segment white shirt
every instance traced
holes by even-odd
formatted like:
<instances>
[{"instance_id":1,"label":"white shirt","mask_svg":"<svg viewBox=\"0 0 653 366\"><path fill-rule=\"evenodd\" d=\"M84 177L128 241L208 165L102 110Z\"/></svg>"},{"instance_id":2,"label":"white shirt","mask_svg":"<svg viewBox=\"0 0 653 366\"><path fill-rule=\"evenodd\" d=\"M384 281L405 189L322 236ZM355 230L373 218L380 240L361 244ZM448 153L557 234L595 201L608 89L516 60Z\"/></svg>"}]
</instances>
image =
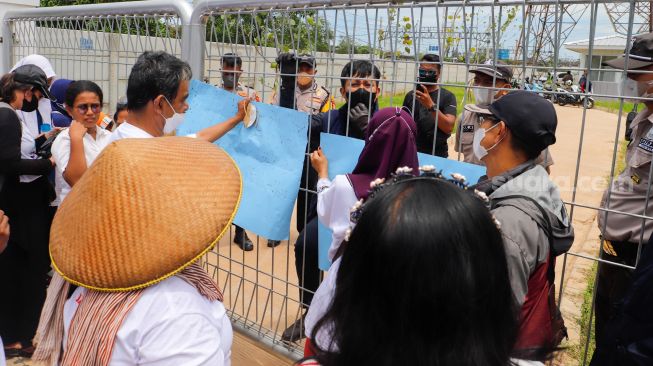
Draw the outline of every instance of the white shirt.
<instances>
[{"instance_id":1,"label":"white shirt","mask_svg":"<svg viewBox=\"0 0 653 366\"><path fill-rule=\"evenodd\" d=\"M0 339L0 366L6 366L6 361L4 352L4 348L3 343L1 337Z\"/></svg>"},{"instance_id":2,"label":"white shirt","mask_svg":"<svg viewBox=\"0 0 653 366\"><path fill-rule=\"evenodd\" d=\"M347 231L351 226L350 215L351 209L358 200L353 188L346 175L337 175L332 182L327 179L320 179L317 184L318 194L317 212L319 221L333 231L332 240L329 250L329 258L333 259L345 237ZM341 258L337 258L330 267L326 278L320 285L313 297L305 321L305 333L310 337L317 322L324 316L330 305L334 295L337 276ZM331 337L323 328L312 342L323 347L328 347Z\"/></svg>"},{"instance_id":3,"label":"white shirt","mask_svg":"<svg viewBox=\"0 0 653 366\"><path fill-rule=\"evenodd\" d=\"M111 142L117 141L126 138L151 138L155 137L150 134L144 130L125 121L115 130L113 131L112 135ZM189 134L184 137L197 138L196 134Z\"/></svg>"},{"instance_id":4,"label":"white shirt","mask_svg":"<svg viewBox=\"0 0 653 366\"><path fill-rule=\"evenodd\" d=\"M26 159L31 160L40 159L36 153L36 146L35 139L39 136L38 129L38 125L36 128L36 133L30 126L23 118L20 112L18 115L21 122L22 129L21 138L21 159ZM28 183L33 181L40 177L40 175L20 175L19 178L21 183Z\"/></svg>"},{"instance_id":5,"label":"white shirt","mask_svg":"<svg viewBox=\"0 0 653 366\"><path fill-rule=\"evenodd\" d=\"M27 127L32 133L35 137L39 135L37 111L25 112L21 110L17 110L17 113L24 122ZM52 111L51 102L50 100L45 98L41 98L38 103L38 107L37 108L42 118L42 123L51 125L52 123L51 115Z\"/></svg>"},{"instance_id":6,"label":"white shirt","mask_svg":"<svg viewBox=\"0 0 653 366\"><path fill-rule=\"evenodd\" d=\"M230 366L233 333L230 322L223 304L219 301L209 301L204 297L191 285L176 275L157 284L144 289L141 296L123 321L115 337L115 342L110 362L111 366L144 365L169 366L194 365ZM87 290L79 286L64 305L64 346L65 350L68 331L79 302L83 301Z\"/></svg>"},{"instance_id":7,"label":"white shirt","mask_svg":"<svg viewBox=\"0 0 653 366\"><path fill-rule=\"evenodd\" d=\"M69 129L66 129L58 135L53 144L51 149L52 155L56 163L55 178L57 197L57 206L61 203L70 191L71 187L64 178L63 174L69 162L70 156L70 142ZM100 153L111 141L111 132L96 126L96 135L95 140L90 134L86 133L83 138L83 144L85 159L88 168L93 162Z\"/></svg>"},{"instance_id":8,"label":"white shirt","mask_svg":"<svg viewBox=\"0 0 653 366\"><path fill-rule=\"evenodd\" d=\"M126 138L150 138L155 137L150 134L142 129L133 125L126 121L121 124L118 127L112 134L110 142L117 141Z\"/></svg>"}]
</instances>

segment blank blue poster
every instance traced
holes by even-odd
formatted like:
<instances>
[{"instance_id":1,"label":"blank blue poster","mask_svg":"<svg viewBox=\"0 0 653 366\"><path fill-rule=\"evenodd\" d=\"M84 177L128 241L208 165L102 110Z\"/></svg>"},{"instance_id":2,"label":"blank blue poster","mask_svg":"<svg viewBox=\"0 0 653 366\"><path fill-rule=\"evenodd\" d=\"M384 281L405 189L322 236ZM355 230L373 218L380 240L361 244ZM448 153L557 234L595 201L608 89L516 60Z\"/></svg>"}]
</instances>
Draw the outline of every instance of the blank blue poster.
<instances>
[{"instance_id":1,"label":"blank blue poster","mask_svg":"<svg viewBox=\"0 0 653 366\"><path fill-rule=\"evenodd\" d=\"M322 133L320 139L320 145L329 162L329 175L332 180L337 175L350 173L355 167L359 156L364 146L363 140L332 134ZM418 153L419 166L432 165L436 167L436 170L442 170L443 174L448 177L453 173L458 173L464 175L468 182L475 183L479 178L485 174L485 167L430 155L426 154ZM320 223L318 223L319 257L319 267L326 271L330 266L330 261L327 254L331 241L331 231Z\"/></svg>"},{"instance_id":2,"label":"blank blue poster","mask_svg":"<svg viewBox=\"0 0 653 366\"><path fill-rule=\"evenodd\" d=\"M249 129L240 124L215 143L221 147L234 159L240 169L243 180L243 191L241 201L234 223L263 237L274 240L286 240L289 236L290 221L300 182L307 141L308 117L306 113L261 103L254 103L257 110L257 123ZM235 115L237 111L237 104L242 98L234 94L193 79L190 88L190 94L188 101L190 108L186 113L185 121L177 131L177 135L187 135L225 120Z\"/></svg>"}]
</instances>

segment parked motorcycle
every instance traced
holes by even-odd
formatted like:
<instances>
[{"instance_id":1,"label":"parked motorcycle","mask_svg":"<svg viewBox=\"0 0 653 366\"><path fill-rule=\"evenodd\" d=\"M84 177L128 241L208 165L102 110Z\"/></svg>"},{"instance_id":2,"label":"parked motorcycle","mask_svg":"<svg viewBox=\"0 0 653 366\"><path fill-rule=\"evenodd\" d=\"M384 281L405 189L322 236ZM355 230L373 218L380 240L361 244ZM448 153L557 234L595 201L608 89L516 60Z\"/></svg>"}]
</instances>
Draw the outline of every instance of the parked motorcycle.
<instances>
[{"instance_id":1,"label":"parked motorcycle","mask_svg":"<svg viewBox=\"0 0 653 366\"><path fill-rule=\"evenodd\" d=\"M557 89L556 98L557 103L561 106L570 105L581 106L585 106L585 101L588 109L592 109L596 103L592 97L580 94L580 87L577 85L572 85L569 90L564 89L560 88Z\"/></svg>"}]
</instances>

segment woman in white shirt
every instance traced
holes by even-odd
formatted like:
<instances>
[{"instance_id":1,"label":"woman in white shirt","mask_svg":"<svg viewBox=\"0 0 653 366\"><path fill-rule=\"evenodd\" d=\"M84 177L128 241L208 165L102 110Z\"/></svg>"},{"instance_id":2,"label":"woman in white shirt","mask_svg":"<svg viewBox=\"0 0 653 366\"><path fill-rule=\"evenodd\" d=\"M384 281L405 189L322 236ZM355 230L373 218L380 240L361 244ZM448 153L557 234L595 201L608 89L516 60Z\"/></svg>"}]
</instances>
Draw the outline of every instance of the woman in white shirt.
<instances>
[{"instance_id":1,"label":"woman in white shirt","mask_svg":"<svg viewBox=\"0 0 653 366\"><path fill-rule=\"evenodd\" d=\"M311 336L316 323L324 314L331 301L335 285L336 275L340 262L341 243L346 240L347 231L350 227L350 209L358 202L363 202L368 196L372 183L389 178L399 167L405 167L415 174L418 172L418 161L415 140L416 126L410 114L403 109L391 107L378 111L370 120L366 131L365 144L356 166L351 174L336 176L332 182L328 177L328 162L320 148L311 154L311 164L318 174L319 179L317 185L318 197L317 208L318 220L333 231L332 241L329 250L329 258L334 261L325 280L320 285L314 296L306 316L306 334ZM321 334L315 341L321 343L330 337ZM308 337L306 349L310 351L311 338Z\"/></svg>"},{"instance_id":2,"label":"woman in white shirt","mask_svg":"<svg viewBox=\"0 0 653 366\"><path fill-rule=\"evenodd\" d=\"M65 93L65 108L73 119L69 128L61 132L54 141L52 148L52 155L56 163L56 171L55 178L58 202L61 203L75 184L100 153L109 143L111 139L111 132L98 127L96 123L102 110L103 96L101 88L95 82L84 80L79 80L70 84Z\"/></svg>"}]
</instances>

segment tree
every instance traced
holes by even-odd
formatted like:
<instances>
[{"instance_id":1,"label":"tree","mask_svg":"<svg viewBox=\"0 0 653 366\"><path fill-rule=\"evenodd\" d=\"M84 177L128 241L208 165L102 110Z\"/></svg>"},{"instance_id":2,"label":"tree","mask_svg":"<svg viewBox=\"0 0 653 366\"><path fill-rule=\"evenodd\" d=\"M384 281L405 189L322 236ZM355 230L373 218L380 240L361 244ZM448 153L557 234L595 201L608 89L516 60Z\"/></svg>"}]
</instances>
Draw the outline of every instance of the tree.
<instances>
[{"instance_id":1,"label":"tree","mask_svg":"<svg viewBox=\"0 0 653 366\"><path fill-rule=\"evenodd\" d=\"M340 54L348 54L351 52L357 54L367 54L371 53L371 48L367 45L361 45L357 44L351 37L343 37L340 41L338 45L336 46L335 53Z\"/></svg>"},{"instance_id":2,"label":"tree","mask_svg":"<svg viewBox=\"0 0 653 366\"><path fill-rule=\"evenodd\" d=\"M305 11L301 12L278 12L247 14L218 14L209 19L207 26L207 41L249 45L260 47L273 47L285 51L296 50L300 53L307 52L328 52L330 48L330 42L334 36L326 20L318 17L317 11Z\"/></svg>"},{"instance_id":3,"label":"tree","mask_svg":"<svg viewBox=\"0 0 653 366\"><path fill-rule=\"evenodd\" d=\"M176 37L179 31L180 25L170 21L168 18L106 18L101 20L97 19L72 19L64 21L58 20L37 21L37 26L42 27L77 30L86 30L98 32L146 35L164 36ZM80 5L134 1L139 0L40 0L40 7L46 7Z\"/></svg>"}]
</instances>

